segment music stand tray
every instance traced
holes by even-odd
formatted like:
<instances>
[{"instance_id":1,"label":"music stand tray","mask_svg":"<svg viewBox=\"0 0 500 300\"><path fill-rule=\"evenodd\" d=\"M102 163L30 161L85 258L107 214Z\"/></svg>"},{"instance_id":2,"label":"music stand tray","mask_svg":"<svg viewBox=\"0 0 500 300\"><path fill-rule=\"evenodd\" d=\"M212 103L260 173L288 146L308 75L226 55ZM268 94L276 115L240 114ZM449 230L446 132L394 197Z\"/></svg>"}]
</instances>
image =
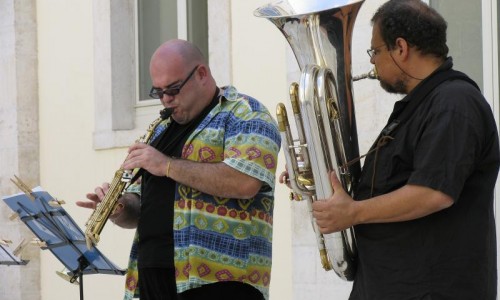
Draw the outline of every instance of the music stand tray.
<instances>
[{"instance_id":1,"label":"music stand tray","mask_svg":"<svg viewBox=\"0 0 500 300\"><path fill-rule=\"evenodd\" d=\"M103 255L95 246L90 249L87 248L84 234L68 213L62 207L58 201L40 187L37 187L32 190L23 189L24 193L15 194L11 196L3 197L4 202L11 208L34 234L38 238L40 246L42 250L50 250L63 265L70 271L67 274L71 277L70 283L74 283L79 277L80 289L82 290L83 274L98 274L125 275L125 270L119 268Z\"/></svg>"}]
</instances>

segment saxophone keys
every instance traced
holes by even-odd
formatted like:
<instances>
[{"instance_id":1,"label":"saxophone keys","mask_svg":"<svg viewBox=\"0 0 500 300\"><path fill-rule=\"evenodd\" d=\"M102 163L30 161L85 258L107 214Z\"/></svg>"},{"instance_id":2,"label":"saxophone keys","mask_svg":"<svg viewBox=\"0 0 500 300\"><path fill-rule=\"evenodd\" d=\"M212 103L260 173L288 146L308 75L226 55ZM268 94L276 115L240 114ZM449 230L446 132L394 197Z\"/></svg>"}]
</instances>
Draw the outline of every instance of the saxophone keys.
<instances>
[{"instance_id":1,"label":"saxophone keys","mask_svg":"<svg viewBox=\"0 0 500 300\"><path fill-rule=\"evenodd\" d=\"M122 175L121 180L123 182L130 182L132 180L133 176L132 171L130 170L125 170Z\"/></svg>"}]
</instances>

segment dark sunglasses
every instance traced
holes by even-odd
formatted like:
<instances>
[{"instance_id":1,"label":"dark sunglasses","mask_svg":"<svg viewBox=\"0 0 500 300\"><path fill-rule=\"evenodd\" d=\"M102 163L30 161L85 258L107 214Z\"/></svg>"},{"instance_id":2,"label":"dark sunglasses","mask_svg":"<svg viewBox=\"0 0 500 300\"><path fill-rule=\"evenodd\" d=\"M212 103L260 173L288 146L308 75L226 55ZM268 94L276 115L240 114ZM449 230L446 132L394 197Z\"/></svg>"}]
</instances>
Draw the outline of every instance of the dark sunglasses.
<instances>
[{"instance_id":1,"label":"dark sunglasses","mask_svg":"<svg viewBox=\"0 0 500 300\"><path fill-rule=\"evenodd\" d=\"M152 87L150 91L149 96L154 99L159 99L163 98L164 95L173 96L174 96L180 93L180 91L184 85L188 82L195 72L199 66L198 64L189 74L185 80L183 81L178 85L174 87L168 87L164 89L160 89L158 88Z\"/></svg>"}]
</instances>

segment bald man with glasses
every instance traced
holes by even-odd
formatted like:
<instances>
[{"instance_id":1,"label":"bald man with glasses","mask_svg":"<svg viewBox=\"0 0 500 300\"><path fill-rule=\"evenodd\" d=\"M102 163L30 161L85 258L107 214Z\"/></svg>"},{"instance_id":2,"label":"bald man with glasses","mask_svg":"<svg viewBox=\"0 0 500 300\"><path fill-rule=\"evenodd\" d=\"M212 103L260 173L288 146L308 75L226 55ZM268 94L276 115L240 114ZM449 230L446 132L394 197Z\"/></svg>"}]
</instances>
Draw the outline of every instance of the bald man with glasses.
<instances>
[{"instance_id":1,"label":"bald man with glasses","mask_svg":"<svg viewBox=\"0 0 500 300\"><path fill-rule=\"evenodd\" d=\"M206 60L196 46L184 40L171 40L160 46L152 56L150 66L152 85L150 96L161 101L164 107L172 110L171 116L160 124L151 144L134 144L129 149L129 154L122 167L126 169L144 169L140 184L132 185L120 200L123 207L110 218L119 226L137 229L127 275L125 300L140 295L141 299L170 300L215 299L268 300L271 269L272 229L275 175L280 138L276 123L266 108L254 98L237 92L232 87L222 88L217 86ZM109 185L104 185L86 196L92 201L79 202L79 206L94 207L105 195Z\"/></svg>"}]
</instances>

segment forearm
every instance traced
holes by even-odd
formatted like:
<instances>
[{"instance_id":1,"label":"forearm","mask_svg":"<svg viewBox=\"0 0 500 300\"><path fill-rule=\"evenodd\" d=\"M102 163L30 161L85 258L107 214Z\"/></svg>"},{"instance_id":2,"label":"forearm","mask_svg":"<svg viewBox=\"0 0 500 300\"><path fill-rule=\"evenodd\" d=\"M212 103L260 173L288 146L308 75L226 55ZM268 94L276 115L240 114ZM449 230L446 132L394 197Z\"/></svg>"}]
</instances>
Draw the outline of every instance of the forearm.
<instances>
[{"instance_id":1,"label":"forearm","mask_svg":"<svg viewBox=\"0 0 500 300\"><path fill-rule=\"evenodd\" d=\"M203 163L180 159L172 159L168 168L169 177L177 182L191 187L204 193L220 197L228 198L247 199L254 197L258 192L262 185L261 181L253 177L238 171L222 162L218 163Z\"/></svg>"},{"instance_id":2,"label":"forearm","mask_svg":"<svg viewBox=\"0 0 500 300\"><path fill-rule=\"evenodd\" d=\"M382 223L406 221L421 218L446 208L450 207L453 203L453 199L447 195L439 191L427 187L412 185L407 185L390 193L378 196L367 200L354 202L355 224L376 223Z\"/></svg>"},{"instance_id":3,"label":"forearm","mask_svg":"<svg viewBox=\"0 0 500 300\"><path fill-rule=\"evenodd\" d=\"M131 229L137 227L140 214L140 198L137 194L131 193L126 193L118 199L117 207L109 219L114 223L119 226L123 228Z\"/></svg>"}]
</instances>

